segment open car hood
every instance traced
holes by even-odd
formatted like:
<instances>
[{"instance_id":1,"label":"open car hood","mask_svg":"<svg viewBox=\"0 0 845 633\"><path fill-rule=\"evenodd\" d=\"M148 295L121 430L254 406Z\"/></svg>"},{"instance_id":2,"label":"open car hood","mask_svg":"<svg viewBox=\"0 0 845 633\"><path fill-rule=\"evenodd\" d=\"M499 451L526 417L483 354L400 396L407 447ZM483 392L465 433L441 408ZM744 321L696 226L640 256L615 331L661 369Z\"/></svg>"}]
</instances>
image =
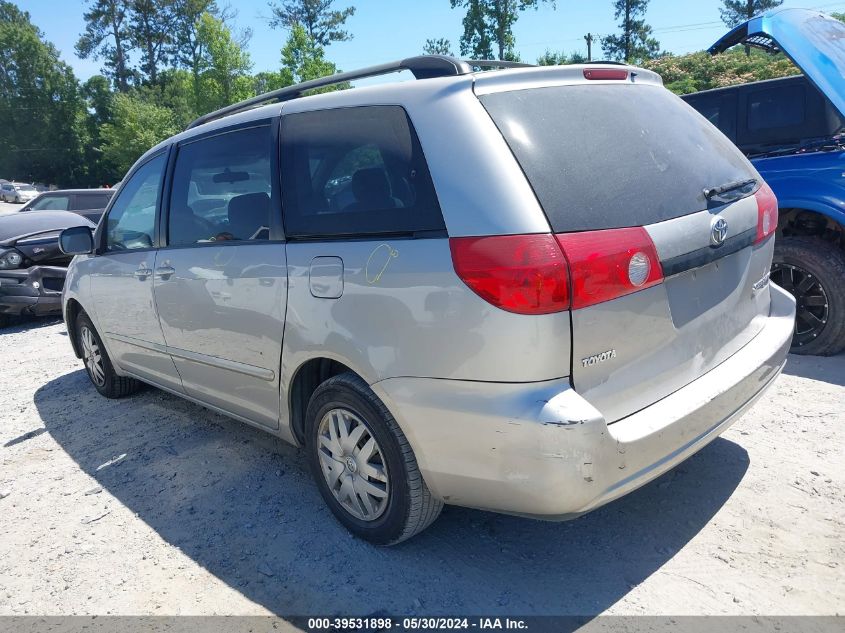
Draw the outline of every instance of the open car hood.
<instances>
[{"instance_id":1,"label":"open car hood","mask_svg":"<svg viewBox=\"0 0 845 633\"><path fill-rule=\"evenodd\" d=\"M752 19L734 28L708 49L711 54L720 53L735 45L740 44L757 47L772 53L784 52L817 88L828 98L841 114L845 117L845 23L818 11L805 9L783 9L770 12Z\"/></svg>"}]
</instances>

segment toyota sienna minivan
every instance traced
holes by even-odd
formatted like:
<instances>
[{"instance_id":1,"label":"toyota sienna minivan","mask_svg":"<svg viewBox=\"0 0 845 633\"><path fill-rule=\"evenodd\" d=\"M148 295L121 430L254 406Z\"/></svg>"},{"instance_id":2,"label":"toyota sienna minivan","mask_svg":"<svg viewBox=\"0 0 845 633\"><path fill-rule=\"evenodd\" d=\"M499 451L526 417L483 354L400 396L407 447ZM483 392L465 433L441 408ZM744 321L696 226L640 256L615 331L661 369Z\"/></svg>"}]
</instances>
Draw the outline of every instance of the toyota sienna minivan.
<instances>
[{"instance_id":1,"label":"toyota sienna minivan","mask_svg":"<svg viewBox=\"0 0 845 633\"><path fill-rule=\"evenodd\" d=\"M279 436L305 449L321 494L338 520L354 533L379 544L397 543L425 529L446 503L556 521L576 517L640 487L696 452L724 431L774 382L784 364L793 328L794 300L768 280L778 213L776 199L750 163L715 127L663 87L658 75L635 67L605 64L542 68L424 56L284 88L206 115L137 160L95 231L69 228L60 237L65 252L75 254L63 292L64 315L73 346L96 389L106 397L123 397L146 382ZM313 95L313 88L403 70L417 79Z\"/></svg>"}]
</instances>

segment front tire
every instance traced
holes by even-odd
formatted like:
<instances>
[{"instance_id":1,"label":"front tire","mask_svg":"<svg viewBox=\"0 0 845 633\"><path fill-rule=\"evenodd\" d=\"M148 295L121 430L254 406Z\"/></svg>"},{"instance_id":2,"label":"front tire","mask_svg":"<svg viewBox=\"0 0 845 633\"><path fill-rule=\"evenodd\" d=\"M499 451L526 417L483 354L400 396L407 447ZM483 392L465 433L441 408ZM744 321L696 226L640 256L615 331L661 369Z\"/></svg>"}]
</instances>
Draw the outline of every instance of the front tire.
<instances>
[{"instance_id":1,"label":"front tire","mask_svg":"<svg viewBox=\"0 0 845 633\"><path fill-rule=\"evenodd\" d=\"M845 254L833 244L812 237L787 237L776 242L771 275L772 281L792 294L796 300L796 321L790 352L798 354L827 356L836 354L845 349Z\"/></svg>"},{"instance_id":2,"label":"front tire","mask_svg":"<svg viewBox=\"0 0 845 633\"><path fill-rule=\"evenodd\" d=\"M415 456L405 436L390 413L365 382L355 374L348 372L333 377L321 384L311 397L306 413L306 448L311 469L323 499L340 522L355 535L379 545L392 545L408 539L426 528L438 517L443 506L442 502L433 498L420 473Z\"/></svg>"},{"instance_id":3,"label":"front tire","mask_svg":"<svg viewBox=\"0 0 845 633\"><path fill-rule=\"evenodd\" d=\"M78 347L82 352L86 370L90 380L100 394L111 399L122 398L138 391L141 386L140 382L132 378L120 376L116 373L100 337L87 314L82 312L77 316L75 329Z\"/></svg>"}]
</instances>

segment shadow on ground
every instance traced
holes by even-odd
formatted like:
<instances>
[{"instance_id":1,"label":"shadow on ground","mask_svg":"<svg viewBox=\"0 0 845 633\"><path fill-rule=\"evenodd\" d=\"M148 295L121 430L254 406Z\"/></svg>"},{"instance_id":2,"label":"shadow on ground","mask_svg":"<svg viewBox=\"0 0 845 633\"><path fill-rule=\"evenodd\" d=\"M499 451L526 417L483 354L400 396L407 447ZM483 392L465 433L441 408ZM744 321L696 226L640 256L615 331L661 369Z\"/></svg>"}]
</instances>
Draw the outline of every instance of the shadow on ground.
<instances>
[{"instance_id":1,"label":"shadow on ground","mask_svg":"<svg viewBox=\"0 0 845 633\"><path fill-rule=\"evenodd\" d=\"M152 388L131 398L112 402L98 397L81 370L53 380L38 390L34 399L47 430L80 467L171 544L251 600L280 615L437 614L596 614L608 608L668 561L702 529L730 496L749 466L748 454L739 446L721 438L677 468L637 492L571 523L548 523L449 507L435 524L412 541L390 549L377 548L353 538L333 520L312 482L301 452L267 435ZM100 466L125 453L125 457L106 467Z\"/></svg>"},{"instance_id":2,"label":"shadow on ground","mask_svg":"<svg viewBox=\"0 0 845 633\"><path fill-rule=\"evenodd\" d=\"M27 316L20 316L8 317L8 324L0 328L0 342L4 334L11 334L25 332L30 330L35 331L39 329L61 323L62 319L60 315L54 316L39 317Z\"/></svg>"},{"instance_id":3,"label":"shadow on ground","mask_svg":"<svg viewBox=\"0 0 845 633\"><path fill-rule=\"evenodd\" d=\"M786 365L784 369L784 373L809 379L823 381L833 385L845 386L845 352L836 356L829 357L811 356L790 354Z\"/></svg>"}]
</instances>

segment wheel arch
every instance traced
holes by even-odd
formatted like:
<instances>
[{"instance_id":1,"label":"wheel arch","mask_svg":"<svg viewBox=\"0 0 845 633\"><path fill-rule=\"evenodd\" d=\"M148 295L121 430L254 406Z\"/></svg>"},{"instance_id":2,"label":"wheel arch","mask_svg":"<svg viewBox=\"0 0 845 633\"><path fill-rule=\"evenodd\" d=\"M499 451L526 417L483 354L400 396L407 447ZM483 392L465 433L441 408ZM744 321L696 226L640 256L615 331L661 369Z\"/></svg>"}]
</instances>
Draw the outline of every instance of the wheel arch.
<instances>
[{"instance_id":1,"label":"wheel arch","mask_svg":"<svg viewBox=\"0 0 845 633\"><path fill-rule=\"evenodd\" d=\"M305 414L310 398L319 385L334 376L342 373L349 372L364 378L361 374L340 360L322 356L317 356L304 361L296 369L293 374L287 390L287 403L290 431L298 445L303 446L305 442Z\"/></svg>"},{"instance_id":2,"label":"wheel arch","mask_svg":"<svg viewBox=\"0 0 845 633\"><path fill-rule=\"evenodd\" d=\"M82 352L79 347L76 329L76 322L77 318L84 310L79 302L75 298L71 298L66 301L64 309L64 318L73 351L77 358L82 358Z\"/></svg>"},{"instance_id":3,"label":"wheel arch","mask_svg":"<svg viewBox=\"0 0 845 633\"><path fill-rule=\"evenodd\" d=\"M778 229L779 237L794 237L801 236L822 238L834 246L839 245L840 250L845 250L845 214L832 214L828 208L811 205L788 206L781 203L779 210Z\"/></svg>"}]
</instances>

